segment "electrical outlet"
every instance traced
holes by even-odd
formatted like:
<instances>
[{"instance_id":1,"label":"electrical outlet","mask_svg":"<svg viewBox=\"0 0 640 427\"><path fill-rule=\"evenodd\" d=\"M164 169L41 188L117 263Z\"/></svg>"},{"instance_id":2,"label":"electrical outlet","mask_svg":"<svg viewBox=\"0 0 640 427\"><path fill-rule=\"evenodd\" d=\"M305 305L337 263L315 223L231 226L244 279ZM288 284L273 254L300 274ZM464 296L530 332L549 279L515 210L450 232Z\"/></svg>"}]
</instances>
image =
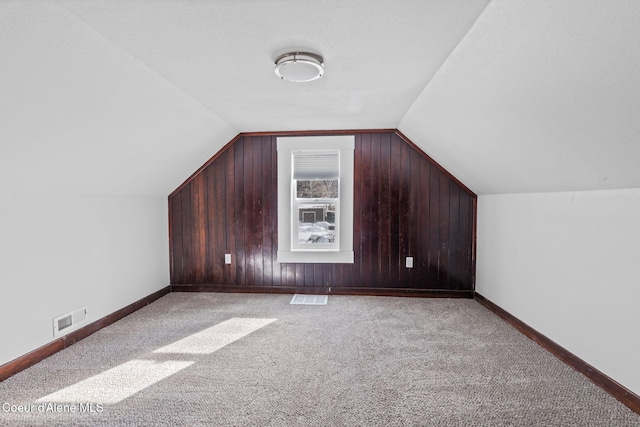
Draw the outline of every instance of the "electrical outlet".
<instances>
[{"instance_id":1,"label":"electrical outlet","mask_svg":"<svg viewBox=\"0 0 640 427\"><path fill-rule=\"evenodd\" d=\"M230 264L232 263L231 258L231 254L225 254L225 264Z\"/></svg>"},{"instance_id":2,"label":"electrical outlet","mask_svg":"<svg viewBox=\"0 0 640 427\"><path fill-rule=\"evenodd\" d=\"M406 268L413 268L413 257L406 257Z\"/></svg>"}]
</instances>

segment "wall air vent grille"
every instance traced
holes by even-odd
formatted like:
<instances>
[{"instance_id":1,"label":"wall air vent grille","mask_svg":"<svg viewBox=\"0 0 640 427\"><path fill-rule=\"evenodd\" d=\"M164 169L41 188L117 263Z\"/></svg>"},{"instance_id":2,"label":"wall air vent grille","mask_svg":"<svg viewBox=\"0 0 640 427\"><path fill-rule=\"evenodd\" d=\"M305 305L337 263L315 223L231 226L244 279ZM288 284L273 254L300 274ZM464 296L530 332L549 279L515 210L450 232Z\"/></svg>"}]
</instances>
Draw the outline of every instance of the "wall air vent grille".
<instances>
[{"instance_id":1,"label":"wall air vent grille","mask_svg":"<svg viewBox=\"0 0 640 427\"><path fill-rule=\"evenodd\" d=\"M88 310L86 306L75 310L56 317L53 320L54 337L56 337L75 329L86 322L88 315Z\"/></svg>"}]
</instances>

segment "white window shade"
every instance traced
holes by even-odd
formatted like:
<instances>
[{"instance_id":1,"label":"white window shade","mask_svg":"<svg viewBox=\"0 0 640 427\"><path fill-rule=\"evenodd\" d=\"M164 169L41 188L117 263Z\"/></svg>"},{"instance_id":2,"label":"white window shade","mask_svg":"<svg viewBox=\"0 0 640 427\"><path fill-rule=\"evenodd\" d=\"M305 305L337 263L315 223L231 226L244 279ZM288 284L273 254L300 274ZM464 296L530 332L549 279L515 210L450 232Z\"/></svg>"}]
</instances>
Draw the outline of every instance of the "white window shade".
<instances>
[{"instance_id":1,"label":"white window shade","mask_svg":"<svg viewBox=\"0 0 640 427\"><path fill-rule=\"evenodd\" d=\"M338 150L332 151L308 150L303 152L299 151L293 152L293 179L298 180L333 179L338 179L340 175L340 158Z\"/></svg>"}]
</instances>

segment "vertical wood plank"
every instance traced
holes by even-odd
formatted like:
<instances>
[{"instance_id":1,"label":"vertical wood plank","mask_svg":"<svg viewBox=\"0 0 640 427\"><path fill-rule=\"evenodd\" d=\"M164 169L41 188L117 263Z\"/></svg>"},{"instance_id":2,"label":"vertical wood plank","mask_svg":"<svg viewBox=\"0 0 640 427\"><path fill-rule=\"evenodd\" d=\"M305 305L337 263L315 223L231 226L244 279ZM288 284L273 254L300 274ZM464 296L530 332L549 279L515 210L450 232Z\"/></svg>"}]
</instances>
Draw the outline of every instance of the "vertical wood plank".
<instances>
[{"instance_id":1,"label":"vertical wood plank","mask_svg":"<svg viewBox=\"0 0 640 427\"><path fill-rule=\"evenodd\" d=\"M412 240L410 214L411 210L410 203L411 160L411 147L395 135L394 136L400 148L399 177L399 215L398 219L399 241L400 252L399 267L399 287L405 288L409 288L411 284L411 275L412 269L405 268L405 261L406 257L411 255L411 249L410 244Z\"/></svg>"},{"instance_id":2,"label":"vertical wood plank","mask_svg":"<svg viewBox=\"0 0 640 427\"><path fill-rule=\"evenodd\" d=\"M472 262L471 258L472 252L472 221L469 220L472 218L472 201L468 194L460 190L459 194L460 198L459 227L457 244L459 251L457 270L459 289L472 290Z\"/></svg>"},{"instance_id":3,"label":"vertical wood plank","mask_svg":"<svg viewBox=\"0 0 640 427\"><path fill-rule=\"evenodd\" d=\"M428 230L424 230L424 223L423 219L428 209L428 202L425 209L425 204L423 194L424 190L424 186L422 182L422 159L419 153L411 149L410 160L410 175L411 179L410 190L411 203L410 201L411 227L410 245L411 251L409 256L413 257L413 267L411 270L411 277L410 288L421 288L426 286L428 281L425 265L427 261L427 252L424 248L423 237Z\"/></svg>"},{"instance_id":4,"label":"vertical wood plank","mask_svg":"<svg viewBox=\"0 0 640 427\"><path fill-rule=\"evenodd\" d=\"M302 266L304 273L303 277L304 277L303 282L301 285L299 281L297 284L298 286L302 286L311 287L314 285L314 264L303 264Z\"/></svg>"},{"instance_id":5,"label":"vertical wood plank","mask_svg":"<svg viewBox=\"0 0 640 427\"><path fill-rule=\"evenodd\" d=\"M305 264L301 264L298 263L294 264L290 264L294 266L294 285L300 287L304 287L305 285L305 280L306 276L305 271Z\"/></svg>"},{"instance_id":6,"label":"vertical wood plank","mask_svg":"<svg viewBox=\"0 0 640 427\"><path fill-rule=\"evenodd\" d=\"M253 169L253 157L254 153L252 145L254 138L245 138L244 145L244 168L243 172L244 176L244 193L243 191L245 213L243 226L245 231L244 239L245 257L245 285L250 286L255 286L254 275L254 245L253 241L255 231L254 227L255 217L254 191L253 182L254 178Z\"/></svg>"},{"instance_id":7,"label":"vertical wood plank","mask_svg":"<svg viewBox=\"0 0 640 427\"><path fill-rule=\"evenodd\" d=\"M420 192L421 208L420 217L418 222L420 231L419 252L419 271L422 277L421 284L421 288L428 289L434 289L434 282L431 277L431 273L433 268L433 257L430 251L430 242L434 231L431 226L431 206L434 201L431 197L431 173L432 169L430 163L420 155L417 160L420 165Z\"/></svg>"},{"instance_id":8,"label":"vertical wood plank","mask_svg":"<svg viewBox=\"0 0 640 427\"><path fill-rule=\"evenodd\" d=\"M264 286L264 277L263 272L264 268L263 261L263 226L264 222L262 217L264 213L263 209L264 201L264 183L262 173L262 138L257 137L252 139L251 149L252 153L251 162L251 173L252 185L251 194L253 205L252 207L253 217L250 223L252 233L251 240L251 249L252 271L253 277L252 286Z\"/></svg>"},{"instance_id":9,"label":"vertical wood plank","mask_svg":"<svg viewBox=\"0 0 640 427\"><path fill-rule=\"evenodd\" d=\"M439 229L440 233L440 238L438 278L438 288L447 289L449 279L448 275L449 261L449 230L450 212L449 205L450 201L449 192L449 178L441 174L440 175L440 201L439 205L440 209L440 225Z\"/></svg>"},{"instance_id":10,"label":"vertical wood plank","mask_svg":"<svg viewBox=\"0 0 640 427\"><path fill-rule=\"evenodd\" d=\"M362 182L362 186L356 193L360 201L361 210L360 215L361 225L359 247L360 257L359 280L355 286L365 287L373 283L371 279L372 257L371 249L372 245L371 240L372 216L371 214L373 197L371 193L372 184L371 173L371 134L363 134L361 137L361 149L360 162Z\"/></svg>"},{"instance_id":11,"label":"vertical wood plank","mask_svg":"<svg viewBox=\"0 0 640 427\"><path fill-rule=\"evenodd\" d=\"M371 205L369 213L370 221L370 257L371 261L370 270L370 283L374 283L378 288L380 283L381 261L379 248L380 233L379 229L380 223L380 152L380 134L372 134L370 140L370 168L371 184L370 189L371 201Z\"/></svg>"},{"instance_id":12,"label":"vertical wood plank","mask_svg":"<svg viewBox=\"0 0 640 427\"><path fill-rule=\"evenodd\" d=\"M459 276L459 266L458 262L460 253L459 242L459 226L460 202L459 187L449 179L449 197L450 201L449 224L449 254L448 277L447 288L452 289L460 289Z\"/></svg>"},{"instance_id":13,"label":"vertical wood plank","mask_svg":"<svg viewBox=\"0 0 640 427\"><path fill-rule=\"evenodd\" d=\"M216 244L219 240L220 228L223 226L222 221L222 215L215 211L221 207L216 201L219 197L217 183L217 177L219 168L216 164L215 167L208 168L201 173L205 186L204 200L205 204L205 224L204 224L206 244L205 270L204 275L204 283L219 283L220 277L218 274L221 272L219 263L216 267L216 257L217 253Z\"/></svg>"},{"instance_id":14,"label":"vertical wood plank","mask_svg":"<svg viewBox=\"0 0 640 427\"><path fill-rule=\"evenodd\" d=\"M440 271L440 262L441 242L442 236L440 224L440 219L441 215L440 208L440 204L443 200L440 195L440 177L441 173L435 168L430 168L429 205L429 247L428 251L429 255L429 270L428 275L430 288L438 288Z\"/></svg>"},{"instance_id":15,"label":"vertical wood plank","mask_svg":"<svg viewBox=\"0 0 640 427\"><path fill-rule=\"evenodd\" d=\"M226 242L225 253L231 254L232 258L232 265L224 265L224 279L223 283L226 285L233 285L237 283L236 274L236 267L238 255L236 247L236 240L237 238L235 226L236 216L236 194L235 187L236 183L235 176L235 166L236 148L235 144L227 150L224 163L225 165L225 180L226 184L225 201L223 202L226 206L224 224L225 224Z\"/></svg>"},{"instance_id":16,"label":"vertical wood plank","mask_svg":"<svg viewBox=\"0 0 640 427\"><path fill-rule=\"evenodd\" d=\"M214 283L224 284L225 274L227 268L224 257L228 250L227 233L227 223L226 221L228 206L225 202L226 198L226 194L229 188L227 180L226 164L229 158L229 154L227 151L220 159L220 161L215 163L215 176L211 182L215 189L208 194L214 196L213 200L208 203L209 208L208 213L208 220L215 223L215 241L209 243L213 248L211 262L213 261Z\"/></svg>"},{"instance_id":17,"label":"vertical wood plank","mask_svg":"<svg viewBox=\"0 0 640 427\"><path fill-rule=\"evenodd\" d=\"M273 137L264 137L262 142L264 147L263 152L263 175L265 183L264 190L265 197L263 219L264 217L264 235L263 246L265 250L263 257L263 261L266 266L264 272L264 276L265 284L275 286L281 286L281 267L277 260L277 152L276 139Z\"/></svg>"},{"instance_id":18,"label":"vertical wood plank","mask_svg":"<svg viewBox=\"0 0 640 427\"><path fill-rule=\"evenodd\" d=\"M194 204L193 217L194 226L193 231L195 235L193 252L195 259L194 271L195 283L199 284L204 283L204 279L206 250L205 221L205 202L204 198L205 190L205 185L204 176L201 174L192 181L192 196Z\"/></svg>"},{"instance_id":19,"label":"vertical wood plank","mask_svg":"<svg viewBox=\"0 0 640 427\"><path fill-rule=\"evenodd\" d=\"M245 217L247 214L245 207L245 193L249 191L245 186L246 177L244 164L245 160L244 151L246 138L241 138L235 144L234 164L235 174L235 222L236 246L236 285L247 286L246 273L245 225Z\"/></svg>"},{"instance_id":20,"label":"vertical wood plank","mask_svg":"<svg viewBox=\"0 0 640 427\"><path fill-rule=\"evenodd\" d=\"M191 198L191 191L192 185L190 183L181 190L181 197L183 210L182 221L182 233L183 245L182 243L183 254L182 258L183 260L182 283L194 283L195 279L195 265L194 267L195 257L193 251L194 246L193 242L195 235L193 228L193 202Z\"/></svg>"},{"instance_id":21,"label":"vertical wood plank","mask_svg":"<svg viewBox=\"0 0 640 427\"><path fill-rule=\"evenodd\" d=\"M391 157L390 134L380 134L379 176L379 195L378 202L379 220L377 229L379 234L378 248L379 258L379 287L383 288L387 288L391 287L390 277L391 255L391 212L397 207L392 205L390 198L390 177Z\"/></svg>"},{"instance_id":22,"label":"vertical wood plank","mask_svg":"<svg viewBox=\"0 0 640 427\"><path fill-rule=\"evenodd\" d=\"M183 242L183 232L182 219L183 221L182 201L181 192L169 198L169 219L171 234L170 232L171 252L171 276L170 278L171 284L175 284L184 283L183 274L183 265L182 267L184 253Z\"/></svg>"},{"instance_id":23,"label":"vertical wood plank","mask_svg":"<svg viewBox=\"0 0 640 427\"><path fill-rule=\"evenodd\" d=\"M321 287L325 286L325 275L324 266L327 264L311 264L313 267L313 286L316 287Z\"/></svg>"},{"instance_id":24,"label":"vertical wood plank","mask_svg":"<svg viewBox=\"0 0 640 427\"><path fill-rule=\"evenodd\" d=\"M270 189L272 185L270 171L271 149L270 138L267 136L260 137L261 157L259 164L259 169L261 177L260 200L261 198L261 212L260 216L261 220L261 248L259 256L261 267L261 285L269 287L273 285L273 258L271 240L271 223L270 219L272 215L270 211L272 199L270 197Z\"/></svg>"},{"instance_id":25,"label":"vertical wood plank","mask_svg":"<svg viewBox=\"0 0 640 427\"><path fill-rule=\"evenodd\" d=\"M400 183L401 153L401 148L402 142L398 140L395 135L389 135L390 145L389 169L390 173L389 194L389 210L390 230L389 241L390 245L389 250L389 277L390 287L402 287L400 283L400 273L401 243L400 230L402 203Z\"/></svg>"}]
</instances>

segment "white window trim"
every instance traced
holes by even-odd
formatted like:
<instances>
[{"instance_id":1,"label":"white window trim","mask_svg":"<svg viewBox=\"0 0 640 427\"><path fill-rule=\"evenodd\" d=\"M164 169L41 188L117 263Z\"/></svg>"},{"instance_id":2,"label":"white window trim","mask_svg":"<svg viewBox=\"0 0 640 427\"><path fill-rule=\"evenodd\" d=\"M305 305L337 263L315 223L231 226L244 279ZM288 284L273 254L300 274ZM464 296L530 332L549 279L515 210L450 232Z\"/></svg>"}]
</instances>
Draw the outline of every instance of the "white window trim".
<instances>
[{"instance_id":1,"label":"white window trim","mask_svg":"<svg viewBox=\"0 0 640 427\"><path fill-rule=\"evenodd\" d=\"M354 263L353 240L353 203L354 197L353 180L355 139L353 135L339 136L285 137L277 137L278 189L278 243L277 262L282 263ZM339 209L340 225L339 250L292 250L292 214L293 210L292 185L292 151L311 149L335 149L340 150L340 187L339 192L340 198Z\"/></svg>"}]
</instances>

